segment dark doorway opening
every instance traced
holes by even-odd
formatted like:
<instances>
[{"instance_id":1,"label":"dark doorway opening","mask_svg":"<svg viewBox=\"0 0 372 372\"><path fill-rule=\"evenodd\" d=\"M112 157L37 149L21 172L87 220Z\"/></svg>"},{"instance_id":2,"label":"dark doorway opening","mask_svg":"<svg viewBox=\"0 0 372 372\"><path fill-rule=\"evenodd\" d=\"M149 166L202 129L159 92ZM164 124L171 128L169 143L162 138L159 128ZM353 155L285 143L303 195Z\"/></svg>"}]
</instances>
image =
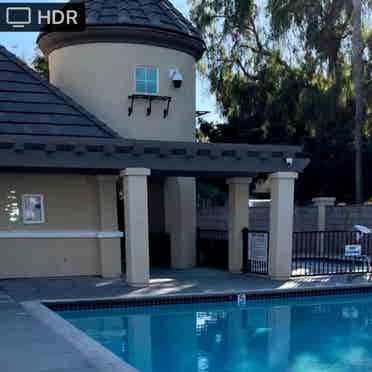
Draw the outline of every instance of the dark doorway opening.
<instances>
[{"instance_id":1,"label":"dark doorway opening","mask_svg":"<svg viewBox=\"0 0 372 372\"><path fill-rule=\"evenodd\" d=\"M150 268L170 268L171 264L171 259L170 236L164 232L164 208L163 185L163 179L159 177L149 177L148 188L149 227L149 244ZM118 224L119 230L124 232L124 236L121 240L121 252L123 273L125 270L126 265L125 236L125 218L124 197L122 187L122 183L119 181L117 185L117 204Z\"/></svg>"},{"instance_id":2,"label":"dark doorway opening","mask_svg":"<svg viewBox=\"0 0 372 372\"><path fill-rule=\"evenodd\" d=\"M224 270L228 270L228 231L216 230L211 230L197 229L197 259L198 267L206 267L220 269Z\"/></svg>"}]
</instances>

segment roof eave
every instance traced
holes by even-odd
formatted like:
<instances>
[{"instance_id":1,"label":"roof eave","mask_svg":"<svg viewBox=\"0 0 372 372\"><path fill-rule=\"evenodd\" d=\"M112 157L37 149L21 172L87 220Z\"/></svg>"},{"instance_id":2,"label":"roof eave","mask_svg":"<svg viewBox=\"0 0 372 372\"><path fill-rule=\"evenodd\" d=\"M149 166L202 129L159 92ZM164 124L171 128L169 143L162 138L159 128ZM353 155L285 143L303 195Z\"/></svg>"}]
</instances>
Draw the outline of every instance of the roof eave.
<instances>
[{"instance_id":1,"label":"roof eave","mask_svg":"<svg viewBox=\"0 0 372 372\"><path fill-rule=\"evenodd\" d=\"M206 48L204 41L200 36L195 36L159 27L133 25L127 24L116 25L118 24L96 25L92 24L87 26L86 30L78 33L74 32L63 32L43 33L39 34L37 41L38 45L45 55L49 55L53 51L67 46L96 43L130 43L156 46L180 51L191 55L198 61L203 55Z\"/></svg>"},{"instance_id":2,"label":"roof eave","mask_svg":"<svg viewBox=\"0 0 372 372\"><path fill-rule=\"evenodd\" d=\"M310 161L302 155L300 147L286 146L237 145L229 144L203 144L184 142L145 141L127 140L110 140L79 138L54 139L49 137L33 138L16 138L9 136L0 138L0 169L5 170L17 169L27 171L38 169L53 172L57 170L67 172L72 170L84 172L88 171L98 174L103 171L114 173L128 167L142 167L151 169L154 174L188 176L250 176L260 173L289 172L302 172ZM289 168L286 162L287 157L293 157L293 165Z\"/></svg>"}]
</instances>

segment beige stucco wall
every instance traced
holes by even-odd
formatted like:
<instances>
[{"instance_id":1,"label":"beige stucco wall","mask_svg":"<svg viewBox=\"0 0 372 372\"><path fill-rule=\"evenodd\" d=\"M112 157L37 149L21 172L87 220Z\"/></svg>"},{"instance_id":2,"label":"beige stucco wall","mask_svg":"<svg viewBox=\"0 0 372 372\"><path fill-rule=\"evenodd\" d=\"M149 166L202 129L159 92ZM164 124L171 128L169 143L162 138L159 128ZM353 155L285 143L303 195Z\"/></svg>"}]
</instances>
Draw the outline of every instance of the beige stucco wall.
<instances>
[{"instance_id":1,"label":"beige stucco wall","mask_svg":"<svg viewBox=\"0 0 372 372\"><path fill-rule=\"evenodd\" d=\"M98 239L50 239L46 238L38 239L31 238L21 239L11 238L13 239L0 239L0 278L44 277L84 275L96 275L100 274L98 243Z\"/></svg>"},{"instance_id":2,"label":"beige stucco wall","mask_svg":"<svg viewBox=\"0 0 372 372\"><path fill-rule=\"evenodd\" d=\"M154 46L112 43L94 43L66 47L53 51L49 56L50 76L51 82L73 98L79 103L126 138L195 141L195 61L194 57L179 51ZM168 118L163 119L164 102L153 101L151 116L146 116L147 103L143 101L135 101L133 114L128 118L129 95L135 93L135 67L142 65L159 67L159 95L172 97ZM174 88L169 76L170 70L177 67L183 75L183 86L179 89Z\"/></svg>"},{"instance_id":3,"label":"beige stucco wall","mask_svg":"<svg viewBox=\"0 0 372 372\"><path fill-rule=\"evenodd\" d=\"M92 231L99 231L98 192L97 180L95 176L68 175L0 174L0 232L26 232L71 231L75 230ZM94 238L0 238L0 278L19 277L82 275L94 275L100 273L100 256L98 246L98 239ZM45 224L23 224L22 217L22 194L31 194L44 194L45 218Z\"/></svg>"},{"instance_id":4,"label":"beige stucco wall","mask_svg":"<svg viewBox=\"0 0 372 372\"><path fill-rule=\"evenodd\" d=\"M99 227L98 196L97 181L95 176L71 175L42 175L20 174L0 174L0 231L15 230L95 230ZM23 224L21 211L22 201L22 194L44 194L45 218L45 224Z\"/></svg>"},{"instance_id":5,"label":"beige stucco wall","mask_svg":"<svg viewBox=\"0 0 372 372\"><path fill-rule=\"evenodd\" d=\"M171 242L171 267L177 269L193 268L196 264L196 184L194 178L174 177L169 177L165 179L164 190L165 228L166 232L170 234Z\"/></svg>"}]
</instances>

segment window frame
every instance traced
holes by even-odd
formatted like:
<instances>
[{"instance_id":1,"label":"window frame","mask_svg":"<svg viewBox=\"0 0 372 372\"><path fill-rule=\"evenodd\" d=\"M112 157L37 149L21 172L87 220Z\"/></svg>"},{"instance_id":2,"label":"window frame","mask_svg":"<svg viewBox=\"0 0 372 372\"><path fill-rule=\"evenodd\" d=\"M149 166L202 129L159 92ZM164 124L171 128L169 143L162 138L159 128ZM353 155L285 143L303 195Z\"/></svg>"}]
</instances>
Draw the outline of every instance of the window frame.
<instances>
[{"instance_id":1,"label":"window frame","mask_svg":"<svg viewBox=\"0 0 372 372\"><path fill-rule=\"evenodd\" d=\"M155 66L149 65L136 65L134 71L134 88L135 94L142 95L150 95L155 96L159 94L160 87L159 86L160 82L159 79L159 68ZM157 70L156 71L156 92L154 93L142 92L138 92L137 89L137 69L140 69L138 68L151 69L149 68ZM146 82L149 80L144 80L146 86Z\"/></svg>"},{"instance_id":2,"label":"window frame","mask_svg":"<svg viewBox=\"0 0 372 372\"><path fill-rule=\"evenodd\" d=\"M23 224L29 225L32 224L41 224L45 223L45 219L44 200L44 195L42 194L22 194L22 218ZM26 206L26 199L29 198L40 198L40 220L26 220L25 216Z\"/></svg>"}]
</instances>

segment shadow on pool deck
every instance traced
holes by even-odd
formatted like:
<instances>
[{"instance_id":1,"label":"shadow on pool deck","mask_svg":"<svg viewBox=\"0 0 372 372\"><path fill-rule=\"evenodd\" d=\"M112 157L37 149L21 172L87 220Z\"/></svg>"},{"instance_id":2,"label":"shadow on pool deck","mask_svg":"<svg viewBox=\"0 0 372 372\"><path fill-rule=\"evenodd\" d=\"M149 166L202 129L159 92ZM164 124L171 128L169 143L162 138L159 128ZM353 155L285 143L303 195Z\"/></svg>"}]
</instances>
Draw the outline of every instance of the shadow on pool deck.
<instances>
[{"instance_id":1,"label":"shadow on pool deck","mask_svg":"<svg viewBox=\"0 0 372 372\"><path fill-rule=\"evenodd\" d=\"M199 268L187 270L156 270L152 272L150 285L142 288L128 287L124 278L116 279L104 279L97 277L49 278L0 280L0 289L17 301L42 300L57 300L80 298L121 298L139 296L154 296L184 294L204 294L236 292L304 289L324 287L331 287L371 285L366 276L360 275L347 276L311 277L294 278L287 281L273 281L266 277L234 274L217 270Z\"/></svg>"}]
</instances>

